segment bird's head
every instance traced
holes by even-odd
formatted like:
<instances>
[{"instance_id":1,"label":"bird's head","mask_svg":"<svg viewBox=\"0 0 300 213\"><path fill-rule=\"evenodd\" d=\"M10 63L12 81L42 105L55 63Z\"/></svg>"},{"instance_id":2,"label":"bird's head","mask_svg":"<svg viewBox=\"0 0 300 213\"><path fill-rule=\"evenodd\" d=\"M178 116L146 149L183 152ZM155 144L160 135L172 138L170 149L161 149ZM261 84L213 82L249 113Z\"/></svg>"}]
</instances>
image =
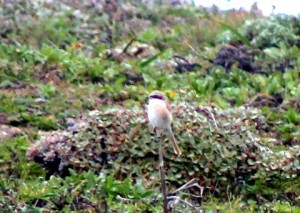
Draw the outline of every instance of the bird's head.
<instances>
[{"instance_id":1,"label":"bird's head","mask_svg":"<svg viewBox=\"0 0 300 213\"><path fill-rule=\"evenodd\" d=\"M163 92L156 90L152 92L149 96L149 100L153 100L154 99L158 100L167 101L167 97L166 96Z\"/></svg>"}]
</instances>

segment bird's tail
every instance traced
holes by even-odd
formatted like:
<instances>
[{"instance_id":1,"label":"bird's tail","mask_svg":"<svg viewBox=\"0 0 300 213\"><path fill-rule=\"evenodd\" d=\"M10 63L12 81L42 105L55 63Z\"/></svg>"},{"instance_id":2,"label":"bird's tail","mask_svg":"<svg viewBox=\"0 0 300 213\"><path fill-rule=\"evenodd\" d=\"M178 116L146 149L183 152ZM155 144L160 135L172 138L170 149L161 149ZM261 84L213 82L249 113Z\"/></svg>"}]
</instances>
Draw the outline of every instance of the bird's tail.
<instances>
[{"instance_id":1,"label":"bird's tail","mask_svg":"<svg viewBox=\"0 0 300 213\"><path fill-rule=\"evenodd\" d=\"M168 128L168 134L170 141L171 142L174 149L175 154L179 156L182 154L181 150L177 144L177 143L172 130L171 128L172 127Z\"/></svg>"}]
</instances>

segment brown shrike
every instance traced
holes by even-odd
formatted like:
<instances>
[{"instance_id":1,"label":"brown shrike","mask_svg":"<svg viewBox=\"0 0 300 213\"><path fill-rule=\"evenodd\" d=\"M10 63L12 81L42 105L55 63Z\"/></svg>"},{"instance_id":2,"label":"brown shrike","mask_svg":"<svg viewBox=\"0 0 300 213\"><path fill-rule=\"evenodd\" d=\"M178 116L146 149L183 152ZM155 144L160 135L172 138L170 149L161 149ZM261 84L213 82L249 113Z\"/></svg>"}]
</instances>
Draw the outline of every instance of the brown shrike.
<instances>
[{"instance_id":1,"label":"brown shrike","mask_svg":"<svg viewBox=\"0 0 300 213\"><path fill-rule=\"evenodd\" d=\"M176 140L173 133L171 125L172 121L171 107L170 106L167 98L162 92L158 91L153 91L149 96L148 113L148 117L149 121L153 128L166 131L173 146L174 150L177 155L181 155L182 153L176 142Z\"/></svg>"}]
</instances>

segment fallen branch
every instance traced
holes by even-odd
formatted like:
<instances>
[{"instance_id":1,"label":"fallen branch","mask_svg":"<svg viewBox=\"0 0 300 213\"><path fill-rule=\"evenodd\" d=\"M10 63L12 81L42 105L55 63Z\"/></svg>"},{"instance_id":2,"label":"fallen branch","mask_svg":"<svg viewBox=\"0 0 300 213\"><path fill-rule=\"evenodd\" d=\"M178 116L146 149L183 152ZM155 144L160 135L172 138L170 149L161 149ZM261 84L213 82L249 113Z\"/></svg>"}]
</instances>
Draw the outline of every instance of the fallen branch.
<instances>
[{"instance_id":1,"label":"fallen branch","mask_svg":"<svg viewBox=\"0 0 300 213\"><path fill-rule=\"evenodd\" d=\"M124 55L126 53L128 49L134 41L135 41L136 37L133 37L125 47L122 52Z\"/></svg>"},{"instance_id":2,"label":"fallen branch","mask_svg":"<svg viewBox=\"0 0 300 213\"><path fill-rule=\"evenodd\" d=\"M214 114L211 112L210 111L208 108L204 107L198 107L196 110L199 112L203 113L204 115L205 116L213 120L214 125L217 130L218 128L218 127Z\"/></svg>"},{"instance_id":3,"label":"fallen branch","mask_svg":"<svg viewBox=\"0 0 300 213\"><path fill-rule=\"evenodd\" d=\"M196 63L191 63L183 57L176 55L174 55L173 58L175 61L175 62L177 65L175 69L179 72L181 73L183 72L190 71L197 67L200 67L201 69L201 65Z\"/></svg>"},{"instance_id":4,"label":"fallen branch","mask_svg":"<svg viewBox=\"0 0 300 213\"><path fill-rule=\"evenodd\" d=\"M175 194L179 192L189 188L194 187L198 188L200 192L200 196L198 197L202 197L203 195L204 187L203 187L198 184L198 180L195 178L193 178L193 179L189 181L185 184L179 188L177 189L173 192L171 193L174 194Z\"/></svg>"},{"instance_id":5,"label":"fallen branch","mask_svg":"<svg viewBox=\"0 0 300 213\"><path fill-rule=\"evenodd\" d=\"M174 200L172 204L171 202L170 205L173 205L170 207L174 208L176 204L177 205L180 202L184 203L186 205L191 208L195 211L200 212L198 213L202 212L201 213L203 212L202 208L197 207L192 204L189 202L180 198L179 196L168 196L169 201L170 200Z\"/></svg>"},{"instance_id":6,"label":"fallen branch","mask_svg":"<svg viewBox=\"0 0 300 213\"><path fill-rule=\"evenodd\" d=\"M117 194L116 199L122 202L127 202L125 203L130 202L137 203L141 202L145 203L147 202L143 199L132 199L121 197L119 194L118 196Z\"/></svg>"}]
</instances>

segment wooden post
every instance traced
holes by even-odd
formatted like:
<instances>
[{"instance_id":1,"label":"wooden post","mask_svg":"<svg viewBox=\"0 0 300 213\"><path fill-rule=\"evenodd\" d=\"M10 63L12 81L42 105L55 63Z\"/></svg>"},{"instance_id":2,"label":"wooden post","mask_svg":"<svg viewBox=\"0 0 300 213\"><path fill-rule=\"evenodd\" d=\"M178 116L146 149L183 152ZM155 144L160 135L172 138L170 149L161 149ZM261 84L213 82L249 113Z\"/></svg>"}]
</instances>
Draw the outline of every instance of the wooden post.
<instances>
[{"instance_id":1,"label":"wooden post","mask_svg":"<svg viewBox=\"0 0 300 213\"><path fill-rule=\"evenodd\" d=\"M161 189L163 197L163 211L164 213L168 213L168 206L167 193L166 188L165 171L164 165L163 150L163 143L162 139L158 136L159 150L159 161L160 171L161 185Z\"/></svg>"}]
</instances>

